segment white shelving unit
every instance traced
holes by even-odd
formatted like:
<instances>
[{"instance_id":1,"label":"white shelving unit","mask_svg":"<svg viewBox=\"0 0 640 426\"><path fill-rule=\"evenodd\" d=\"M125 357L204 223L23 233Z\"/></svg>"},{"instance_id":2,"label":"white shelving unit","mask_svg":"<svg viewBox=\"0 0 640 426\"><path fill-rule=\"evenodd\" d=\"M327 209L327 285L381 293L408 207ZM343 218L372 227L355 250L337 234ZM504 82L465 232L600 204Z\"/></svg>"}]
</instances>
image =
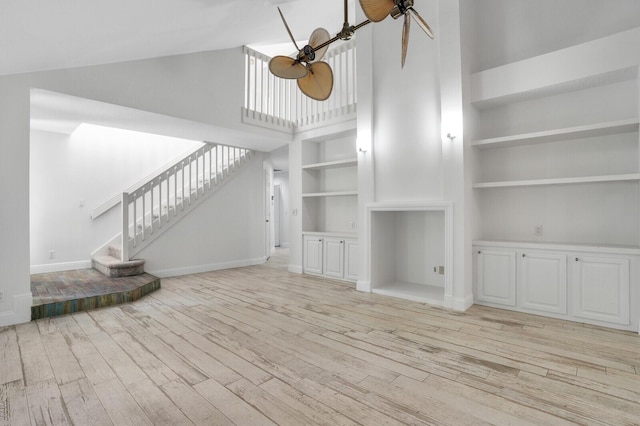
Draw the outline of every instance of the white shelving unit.
<instances>
[{"instance_id":1,"label":"white shelving unit","mask_svg":"<svg viewBox=\"0 0 640 426\"><path fill-rule=\"evenodd\" d=\"M357 166L357 157L352 159L338 160L312 164L302 166L302 170L324 170L336 168Z\"/></svg>"},{"instance_id":2,"label":"white shelving unit","mask_svg":"<svg viewBox=\"0 0 640 426\"><path fill-rule=\"evenodd\" d=\"M355 143L355 132L347 132L346 134L336 135L310 141L302 141L302 206L303 272L356 282L358 273L357 206L358 197L357 184L357 161Z\"/></svg>"},{"instance_id":3,"label":"white shelving unit","mask_svg":"<svg viewBox=\"0 0 640 426\"><path fill-rule=\"evenodd\" d=\"M636 173L634 174L610 175L563 178L540 179L493 182L481 182L473 184L473 188L479 189L486 188L522 187L536 186L559 185L584 184L588 183L609 182L640 181L640 174Z\"/></svg>"},{"instance_id":4,"label":"white shelving unit","mask_svg":"<svg viewBox=\"0 0 640 426\"><path fill-rule=\"evenodd\" d=\"M477 139L470 143L475 159L474 180L472 184L477 202L479 220L474 234L475 240L498 241L580 244L599 246L640 247L640 180L639 95L637 80L616 83L609 92L608 87L582 88L576 94L567 90L542 96L538 99L502 104L494 110L486 109L478 110L478 120L493 120L486 127L499 134L502 128L510 135ZM552 128L534 132L509 132L523 121L523 128L547 126L545 119L552 123L561 122L565 114L567 122L591 119L591 123ZM635 116L636 118L598 120L599 116L605 117L610 115ZM623 106L612 113L605 106L618 103ZM533 230L541 226L546 232L537 236ZM512 122L495 121L502 115L508 117ZM554 111L555 115L546 114L547 109ZM540 122L532 123L537 114Z\"/></svg>"},{"instance_id":5,"label":"white shelving unit","mask_svg":"<svg viewBox=\"0 0 640 426\"><path fill-rule=\"evenodd\" d=\"M596 78L584 79L585 63L591 63L595 72L600 62L596 52L584 58L584 49L564 49L561 55L575 57L573 62L583 64L572 69L568 64L559 72L546 74L540 79L531 69L555 69L551 54L529 59L539 67L518 66L509 64L472 75L475 114L473 131L477 138L468 144L471 168L475 214L473 251L475 303L628 330L638 330L640 314L640 86L637 73L604 73Z\"/></svg>"},{"instance_id":6,"label":"white shelving unit","mask_svg":"<svg viewBox=\"0 0 640 426\"><path fill-rule=\"evenodd\" d=\"M473 141L471 145L480 149L504 147L505 146L515 146L527 144L546 143L574 139L633 132L638 131L640 120L633 118L631 119L621 120L598 123L580 126L576 126L537 132L485 139Z\"/></svg>"}]
</instances>

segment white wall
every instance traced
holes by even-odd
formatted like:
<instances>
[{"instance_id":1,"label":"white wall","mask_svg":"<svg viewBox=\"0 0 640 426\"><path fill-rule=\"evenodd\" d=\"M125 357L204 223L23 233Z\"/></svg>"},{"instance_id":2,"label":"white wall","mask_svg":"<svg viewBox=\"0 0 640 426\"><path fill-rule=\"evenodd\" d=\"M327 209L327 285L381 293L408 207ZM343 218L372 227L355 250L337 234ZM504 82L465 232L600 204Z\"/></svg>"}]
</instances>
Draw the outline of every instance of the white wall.
<instances>
[{"instance_id":1,"label":"white wall","mask_svg":"<svg viewBox=\"0 0 640 426\"><path fill-rule=\"evenodd\" d=\"M373 147L375 190L375 201L416 201L443 198L442 144L440 134L440 88L437 49L437 42L428 38L416 24L412 26L405 69L401 69L401 49L402 19L388 19L373 25L373 60L371 71L373 79ZM421 16L427 20L435 33L439 31L437 2L423 2L416 6Z\"/></svg>"},{"instance_id":2,"label":"white wall","mask_svg":"<svg viewBox=\"0 0 640 426\"><path fill-rule=\"evenodd\" d=\"M474 40L465 39L465 43L474 43L475 49L470 52L470 71L476 72L557 50L640 26L640 2L635 0L480 0L461 0L462 9L470 10L470 14L477 24L471 34Z\"/></svg>"},{"instance_id":3,"label":"white wall","mask_svg":"<svg viewBox=\"0 0 640 426\"><path fill-rule=\"evenodd\" d=\"M241 128L239 111L243 100L244 73L238 71L244 68L244 59L239 48L215 52L207 52L98 66L15 75L0 77L0 198L2 202L0 209L0 287L4 292L6 302L0 302L0 325L29 321L31 300L29 274L30 270L29 223L29 141L30 88L38 88L186 119L233 128ZM255 146L259 146L260 137L256 136Z\"/></svg>"},{"instance_id":4,"label":"white wall","mask_svg":"<svg viewBox=\"0 0 640 426\"><path fill-rule=\"evenodd\" d=\"M261 263L265 261L264 240L263 201L263 154L257 154L236 176L185 218L171 228L137 256L146 260L145 270L160 277L174 276Z\"/></svg>"},{"instance_id":5,"label":"white wall","mask_svg":"<svg viewBox=\"0 0 640 426\"><path fill-rule=\"evenodd\" d=\"M119 207L94 220L90 218L92 210L111 198L157 170L168 162L200 146L201 142L185 140L104 127L83 125L71 135L32 130L30 144L30 247L32 272L41 272L45 270L61 270L86 267L90 260L90 254L121 231ZM50 259L50 251L55 251L55 257Z\"/></svg>"},{"instance_id":6,"label":"white wall","mask_svg":"<svg viewBox=\"0 0 640 426\"><path fill-rule=\"evenodd\" d=\"M274 207L280 209L280 222L279 226L280 232L280 247L286 248L290 246L290 228L289 224L290 216L289 202L290 198L289 189L289 171L282 171L280 172L274 172L274 186L279 185L280 187L280 206Z\"/></svg>"}]
</instances>

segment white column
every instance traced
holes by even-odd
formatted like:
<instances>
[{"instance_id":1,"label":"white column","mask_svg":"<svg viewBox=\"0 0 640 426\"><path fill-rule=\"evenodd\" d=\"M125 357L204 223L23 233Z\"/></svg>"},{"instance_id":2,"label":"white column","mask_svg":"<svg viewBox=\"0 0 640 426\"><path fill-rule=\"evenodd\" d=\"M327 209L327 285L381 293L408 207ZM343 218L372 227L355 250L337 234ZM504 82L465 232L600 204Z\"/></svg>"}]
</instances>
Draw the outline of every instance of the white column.
<instances>
[{"instance_id":1,"label":"white column","mask_svg":"<svg viewBox=\"0 0 640 426\"><path fill-rule=\"evenodd\" d=\"M373 76L373 29L374 23L358 29L356 64L357 76L357 140L356 145L358 160L358 229L360 265L357 286L358 291L371 291L371 277L369 227L366 205L375 202L373 127L373 101L374 97ZM360 7L357 7L357 21L361 22L366 18Z\"/></svg>"},{"instance_id":2,"label":"white column","mask_svg":"<svg viewBox=\"0 0 640 426\"><path fill-rule=\"evenodd\" d=\"M462 56L461 41L460 8L460 0L439 0L439 32L437 36L439 52L441 96L441 122L444 198L453 202L453 270L445 273L453 274L451 288L445 288L445 306L458 310L466 310L473 304L472 283L472 257L471 253L472 232L467 225L468 211L465 194L467 185L465 170L465 138L463 124Z\"/></svg>"}]
</instances>

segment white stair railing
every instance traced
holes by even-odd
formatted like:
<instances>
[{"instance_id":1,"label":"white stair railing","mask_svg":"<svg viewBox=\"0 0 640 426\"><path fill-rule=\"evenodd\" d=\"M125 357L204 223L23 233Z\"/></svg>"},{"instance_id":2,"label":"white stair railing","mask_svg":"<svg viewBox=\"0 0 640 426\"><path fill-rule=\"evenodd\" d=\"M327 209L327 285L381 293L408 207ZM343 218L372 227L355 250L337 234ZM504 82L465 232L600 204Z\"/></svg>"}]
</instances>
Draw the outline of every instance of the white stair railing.
<instances>
[{"instance_id":1,"label":"white stair railing","mask_svg":"<svg viewBox=\"0 0 640 426\"><path fill-rule=\"evenodd\" d=\"M140 186L122 194L122 261L129 260L147 246L187 213L203 201L223 184L227 178L242 166L254 152L250 150L222 145L206 144Z\"/></svg>"},{"instance_id":2,"label":"white stair railing","mask_svg":"<svg viewBox=\"0 0 640 426\"><path fill-rule=\"evenodd\" d=\"M353 116L357 105L356 74L356 46L354 40L341 43L328 51L323 60L329 63L334 73L334 85L331 96L325 101L316 101L304 95L298 88L295 80L287 80L276 77L269 72L268 65L271 58L246 46L243 50L245 57L245 97L243 111L244 122L287 131L292 131L297 128L325 123Z\"/></svg>"}]
</instances>

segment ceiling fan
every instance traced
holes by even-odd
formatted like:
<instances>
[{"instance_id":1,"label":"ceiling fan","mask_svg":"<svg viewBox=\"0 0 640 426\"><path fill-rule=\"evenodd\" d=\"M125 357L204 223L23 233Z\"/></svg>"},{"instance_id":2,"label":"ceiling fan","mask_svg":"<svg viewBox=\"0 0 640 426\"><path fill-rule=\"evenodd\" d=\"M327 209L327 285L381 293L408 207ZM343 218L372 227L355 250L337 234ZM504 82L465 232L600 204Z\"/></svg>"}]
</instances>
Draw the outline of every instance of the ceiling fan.
<instances>
[{"instance_id":1,"label":"ceiling fan","mask_svg":"<svg viewBox=\"0 0 640 426\"><path fill-rule=\"evenodd\" d=\"M342 29L335 37L331 38L327 30L323 28L318 28L313 31L307 45L300 49L296 42L284 16L278 6L278 10L287 31L298 53L294 58L288 56L278 55L271 59L269 63L269 69L276 76L286 79L296 79L298 87L306 96L319 101L324 101L330 96L333 86L333 73L328 63L321 60L326 52L329 45L338 40L349 40L358 29L372 22L380 22L390 14L396 20L401 14L405 16L402 41L402 66L404 67L408 42L410 23L409 14L414 18L429 37L433 38L433 33L428 25L413 8L414 0L359 0L362 8L368 19L357 25L351 26L348 21L348 0L344 0L344 23Z\"/></svg>"},{"instance_id":2,"label":"ceiling fan","mask_svg":"<svg viewBox=\"0 0 640 426\"><path fill-rule=\"evenodd\" d=\"M414 8L414 0L359 0L361 6L367 18L373 22L378 22L383 20L390 14L395 20L404 14L404 21L402 37L402 51L401 64L404 68L408 46L410 25L410 15L426 34L433 40L434 34L427 23L418 13Z\"/></svg>"}]
</instances>

